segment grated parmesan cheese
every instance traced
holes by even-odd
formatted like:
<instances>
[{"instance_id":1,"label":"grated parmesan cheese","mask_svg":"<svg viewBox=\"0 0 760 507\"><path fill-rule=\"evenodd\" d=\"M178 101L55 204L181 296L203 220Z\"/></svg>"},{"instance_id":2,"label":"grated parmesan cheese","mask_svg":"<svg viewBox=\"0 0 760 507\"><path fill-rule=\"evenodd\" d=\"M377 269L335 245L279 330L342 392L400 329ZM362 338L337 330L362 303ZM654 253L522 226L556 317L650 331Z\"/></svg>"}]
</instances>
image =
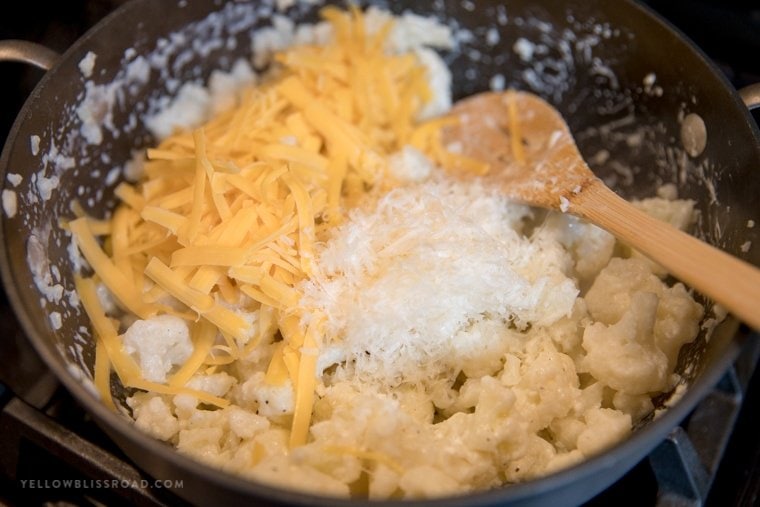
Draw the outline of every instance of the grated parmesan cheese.
<instances>
[{"instance_id":1,"label":"grated parmesan cheese","mask_svg":"<svg viewBox=\"0 0 760 507\"><path fill-rule=\"evenodd\" d=\"M571 312L578 289L560 268L564 251L557 245L537 244L514 229L528 213L527 208L506 202L505 198L477 183L467 184L444 180L396 189L381 198L374 210L354 212L346 224L337 229L318 256L316 275L304 283L302 306L319 308L327 317L327 335L335 337L328 343L342 351L341 360L355 365L356 374L391 385L401 381L418 382L435 378L444 371L455 369L460 362L458 341L466 340L472 349L484 348L492 336L472 333L474 326L484 320L513 322L520 329L532 324L548 326Z\"/></svg>"}]
</instances>

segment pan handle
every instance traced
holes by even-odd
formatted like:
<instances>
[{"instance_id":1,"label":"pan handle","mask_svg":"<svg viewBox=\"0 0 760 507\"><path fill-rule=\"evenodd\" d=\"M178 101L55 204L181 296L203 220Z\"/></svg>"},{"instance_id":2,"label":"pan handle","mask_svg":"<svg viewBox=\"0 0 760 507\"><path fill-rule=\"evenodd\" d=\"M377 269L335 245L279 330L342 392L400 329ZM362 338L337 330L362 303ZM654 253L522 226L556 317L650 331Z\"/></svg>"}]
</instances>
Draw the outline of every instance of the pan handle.
<instances>
[{"instance_id":1,"label":"pan handle","mask_svg":"<svg viewBox=\"0 0 760 507\"><path fill-rule=\"evenodd\" d=\"M59 59L60 55L56 52L42 45L28 41L12 40L0 40L0 62L5 61L11 61L27 63L46 71L51 69Z\"/></svg>"},{"instance_id":2,"label":"pan handle","mask_svg":"<svg viewBox=\"0 0 760 507\"><path fill-rule=\"evenodd\" d=\"M760 107L760 83L754 83L756 84L749 85L738 90L738 92L741 98L750 110L755 108Z\"/></svg>"}]
</instances>

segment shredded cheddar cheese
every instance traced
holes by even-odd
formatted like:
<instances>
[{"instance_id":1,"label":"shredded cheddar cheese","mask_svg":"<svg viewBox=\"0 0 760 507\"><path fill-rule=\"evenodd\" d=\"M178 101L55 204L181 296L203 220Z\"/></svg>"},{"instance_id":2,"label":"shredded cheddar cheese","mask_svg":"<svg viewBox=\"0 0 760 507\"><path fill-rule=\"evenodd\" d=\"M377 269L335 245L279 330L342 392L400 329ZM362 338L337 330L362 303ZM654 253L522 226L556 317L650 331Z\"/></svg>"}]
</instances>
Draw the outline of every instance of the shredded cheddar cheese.
<instances>
[{"instance_id":1,"label":"shredded cheddar cheese","mask_svg":"<svg viewBox=\"0 0 760 507\"><path fill-rule=\"evenodd\" d=\"M513 154L518 164L523 165L526 163L525 149L524 150L521 126L519 119L516 98L516 93L513 89L507 92L506 98L508 109L508 114L510 133L510 142Z\"/></svg>"},{"instance_id":2,"label":"shredded cheddar cheese","mask_svg":"<svg viewBox=\"0 0 760 507\"><path fill-rule=\"evenodd\" d=\"M116 411L116 407L113 401L110 386L110 380L111 364L101 338L96 337L96 353L94 369L94 381L97 391L105 405L112 411Z\"/></svg>"},{"instance_id":3,"label":"shredded cheddar cheese","mask_svg":"<svg viewBox=\"0 0 760 507\"><path fill-rule=\"evenodd\" d=\"M368 36L361 10L354 8L348 13L328 6L321 13L332 25L336 40L327 46L297 46L278 55L278 77L246 91L237 105L192 132L179 131L148 151L144 180L135 185L121 183L114 192L122 202L110 221L95 221L80 214L68 226L96 275L117 299L122 309L144 319L161 312L182 317L192 329L193 354L162 386L139 378L139 367L121 349L117 328L94 299L91 279L79 281L81 296L98 338L96 384L103 397L109 401L108 372L112 366L124 385L161 393L179 393L196 372L230 363L250 352L262 339L278 330L283 340L277 344L265 380L275 387L290 379L296 392L290 446L299 446L307 441L316 384L316 362L323 333L319 312L299 306L301 296L296 285L312 274L315 242L321 230L340 223L345 209L354 204L371 185L387 185L387 156L408 145L417 147L440 165L484 172L482 165L451 153L441 145L439 131L450 119L418 124L417 115L431 96L423 65L412 55L392 55L384 51L384 40L391 28L390 23ZM224 401L203 393L192 392L202 401L222 406ZM234 308L259 314L255 325ZM186 312L166 303L167 298L185 305ZM95 236L104 236L104 248L99 245Z\"/></svg>"}]
</instances>

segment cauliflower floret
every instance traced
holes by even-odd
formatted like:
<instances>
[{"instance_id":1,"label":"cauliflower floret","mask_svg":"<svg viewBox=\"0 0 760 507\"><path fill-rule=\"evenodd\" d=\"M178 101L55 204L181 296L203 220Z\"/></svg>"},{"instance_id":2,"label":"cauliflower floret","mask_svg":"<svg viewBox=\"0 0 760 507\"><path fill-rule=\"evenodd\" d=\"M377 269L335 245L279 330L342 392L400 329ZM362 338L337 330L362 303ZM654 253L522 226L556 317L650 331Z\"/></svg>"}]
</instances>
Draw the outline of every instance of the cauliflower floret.
<instances>
[{"instance_id":1,"label":"cauliflower floret","mask_svg":"<svg viewBox=\"0 0 760 507\"><path fill-rule=\"evenodd\" d=\"M576 449L578 436L586 429L586 425L576 416L568 416L568 417L557 419L552 422L550 426L551 433L558 448L566 451Z\"/></svg>"},{"instance_id":2,"label":"cauliflower floret","mask_svg":"<svg viewBox=\"0 0 760 507\"><path fill-rule=\"evenodd\" d=\"M230 430L238 437L242 439L248 439L252 438L257 434L266 430L270 427L270 423L266 418L251 412L247 411L236 406L231 406L226 409L228 415L228 419Z\"/></svg>"},{"instance_id":3,"label":"cauliflower floret","mask_svg":"<svg viewBox=\"0 0 760 507\"><path fill-rule=\"evenodd\" d=\"M577 286L571 279L558 275L541 277L536 281L533 293L528 296L526 303L529 307L536 309L532 313L541 316L535 320L535 324L541 326L550 326L558 320L571 314L574 303L579 293ZM517 318L516 322L519 327L527 323Z\"/></svg>"},{"instance_id":4,"label":"cauliflower floret","mask_svg":"<svg viewBox=\"0 0 760 507\"><path fill-rule=\"evenodd\" d=\"M550 327L546 328L546 333L550 336L560 352L562 352L574 358L577 354L581 352L582 331L585 326L585 321L589 320L586 304L584 298L576 298L571 315L558 320L555 324Z\"/></svg>"},{"instance_id":5,"label":"cauliflower floret","mask_svg":"<svg viewBox=\"0 0 760 507\"><path fill-rule=\"evenodd\" d=\"M364 467L362 461L359 457L352 455L353 447L339 446L333 447L320 443L315 445L308 445L293 449L291 455L295 463L306 463L315 470L330 476L344 483L349 484L359 479L362 473ZM362 451L358 447L354 450Z\"/></svg>"},{"instance_id":6,"label":"cauliflower floret","mask_svg":"<svg viewBox=\"0 0 760 507\"><path fill-rule=\"evenodd\" d=\"M232 386L237 382L235 378L224 372L221 372L210 375L202 374L196 374L187 382L186 387L196 390L205 392L217 397L221 397L225 396Z\"/></svg>"},{"instance_id":7,"label":"cauliflower floret","mask_svg":"<svg viewBox=\"0 0 760 507\"><path fill-rule=\"evenodd\" d=\"M681 230L685 230L694 222L695 214L694 206L696 201L690 200L670 200L659 197L654 197L631 202L632 204L640 210L657 219L666 222L675 227Z\"/></svg>"},{"instance_id":8,"label":"cauliflower floret","mask_svg":"<svg viewBox=\"0 0 760 507\"><path fill-rule=\"evenodd\" d=\"M437 468L429 465L422 465L409 469L404 473L399 482L399 486L404 493L404 498L425 498L448 495L461 491L462 486L453 478Z\"/></svg>"},{"instance_id":9,"label":"cauliflower floret","mask_svg":"<svg viewBox=\"0 0 760 507\"><path fill-rule=\"evenodd\" d=\"M503 358L503 367L499 377L499 379L503 385L511 387L516 385L520 382L521 374L520 375L521 367L521 359L515 355L508 353Z\"/></svg>"},{"instance_id":10,"label":"cauliflower floret","mask_svg":"<svg viewBox=\"0 0 760 507\"><path fill-rule=\"evenodd\" d=\"M580 394L575 401L573 408L573 413L577 416L581 415L591 408L597 408L601 406L604 398L605 390L605 385L601 382L594 382L581 390Z\"/></svg>"},{"instance_id":11,"label":"cauliflower floret","mask_svg":"<svg viewBox=\"0 0 760 507\"><path fill-rule=\"evenodd\" d=\"M292 414L294 409L294 403L295 395L291 381L288 379L281 385L277 386L271 385L265 380L265 373L261 372L257 372L242 385L240 394L241 400L245 404L252 407L257 407L257 413L266 417L275 417Z\"/></svg>"},{"instance_id":12,"label":"cauliflower floret","mask_svg":"<svg viewBox=\"0 0 760 507\"><path fill-rule=\"evenodd\" d=\"M471 390L477 406L474 411L461 412L433 426L426 409L424 420L407 406L417 395L388 395L372 390L360 392L346 382L328 387L319 405L320 417L330 415L311 426L311 431L314 441L314 450L333 448L341 459L335 457L314 459L318 469L335 476L338 469L344 469L348 475L358 464L346 457L366 452L365 463L369 460L377 467L382 465L388 468L378 480L373 498L394 494L403 472L422 466L431 466L444 471L460 488L472 485L486 487L498 484L493 458L496 444L511 436L518 437L522 432L512 424L504 420L514 399L509 390L491 376L481 379L471 379Z\"/></svg>"},{"instance_id":13,"label":"cauliflower floret","mask_svg":"<svg viewBox=\"0 0 760 507\"><path fill-rule=\"evenodd\" d=\"M286 456L289 452L289 431L278 427L273 426L254 436L253 441L257 449L254 461L257 463L272 456Z\"/></svg>"},{"instance_id":14,"label":"cauliflower floret","mask_svg":"<svg viewBox=\"0 0 760 507\"><path fill-rule=\"evenodd\" d=\"M603 408L596 408L588 411L585 416L586 429L579 434L577 441L577 448L587 457L596 454L613 445L623 439L631 430L631 416L616 410Z\"/></svg>"},{"instance_id":15,"label":"cauliflower floret","mask_svg":"<svg viewBox=\"0 0 760 507\"><path fill-rule=\"evenodd\" d=\"M611 234L592 224L587 223L576 217L566 214L549 214L542 228L556 235L557 239L571 254L575 262L575 270L581 280L591 280L609 261L612 257L615 245L615 238Z\"/></svg>"},{"instance_id":16,"label":"cauliflower floret","mask_svg":"<svg viewBox=\"0 0 760 507\"><path fill-rule=\"evenodd\" d=\"M586 429L586 425L583 421L583 414L587 413L589 410L601 407L605 390L605 386L600 382L595 382L580 390L579 395L575 398L571 412L565 417L555 419L549 424L549 429L554 438L558 451L571 451L577 447L577 437Z\"/></svg>"},{"instance_id":17,"label":"cauliflower floret","mask_svg":"<svg viewBox=\"0 0 760 507\"><path fill-rule=\"evenodd\" d=\"M496 418L489 418L485 409L475 413L459 413L433 426L432 432L435 439L429 442L431 453L424 459L417 459L418 462L435 464L460 483L476 488L495 486L501 482L497 477L502 464L522 454L524 447L525 426L519 415L511 416L509 409L503 409L513 403L507 399L499 411L500 415ZM483 407L488 403L490 396L484 396ZM407 447L411 451L419 446L413 447L413 441ZM412 435L410 440L420 440Z\"/></svg>"},{"instance_id":18,"label":"cauliflower floret","mask_svg":"<svg viewBox=\"0 0 760 507\"><path fill-rule=\"evenodd\" d=\"M180 419L181 427L185 429L212 428L219 428L225 431L228 429L228 424L227 415L224 410L211 410L197 409L191 412L189 419Z\"/></svg>"},{"instance_id":19,"label":"cauliflower floret","mask_svg":"<svg viewBox=\"0 0 760 507\"><path fill-rule=\"evenodd\" d=\"M399 481L399 474L389 466L379 463L375 468L369 479L369 485L368 498L371 500L384 500L390 497L397 489Z\"/></svg>"},{"instance_id":20,"label":"cauliflower floret","mask_svg":"<svg viewBox=\"0 0 760 507\"><path fill-rule=\"evenodd\" d=\"M583 346L588 353L584 361L585 366L594 377L614 389L632 394L639 394L661 391L666 387L668 375L668 361L666 355L655 346L653 335L658 299L656 295L648 292L637 292L630 299L630 308L617 323L609 326L597 322L586 328L583 338Z\"/></svg>"},{"instance_id":21,"label":"cauliflower floret","mask_svg":"<svg viewBox=\"0 0 760 507\"><path fill-rule=\"evenodd\" d=\"M313 424L311 430L315 439L341 446L341 442L357 442L362 441L368 445L379 445L383 447L388 441L398 437L396 431L399 427L411 424L414 420L411 415L401 409L401 403L389 395L377 392L370 388L361 392L347 382L328 387L322 403L329 406L330 419Z\"/></svg>"},{"instance_id":22,"label":"cauliflower floret","mask_svg":"<svg viewBox=\"0 0 760 507\"><path fill-rule=\"evenodd\" d=\"M177 448L179 451L192 456L207 463L218 466L222 464L220 442L224 434L223 428L219 427L202 427L200 428L184 429L179 432Z\"/></svg>"},{"instance_id":23,"label":"cauliflower floret","mask_svg":"<svg viewBox=\"0 0 760 507\"><path fill-rule=\"evenodd\" d=\"M623 392L616 392L613 398L613 404L614 408L630 415L633 421L637 422L655 409L650 396L645 394L636 395Z\"/></svg>"},{"instance_id":24,"label":"cauliflower floret","mask_svg":"<svg viewBox=\"0 0 760 507\"><path fill-rule=\"evenodd\" d=\"M470 412L478 403L480 397L481 387L481 378L467 378L460 387L453 401L442 413L447 417L459 412ZM506 386L509 384L502 382ZM517 374L519 378L519 369ZM483 379L488 378L483 376Z\"/></svg>"},{"instance_id":25,"label":"cauliflower floret","mask_svg":"<svg viewBox=\"0 0 760 507\"><path fill-rule=\"evenodd\" d=\"M175 416L172 414L169 406L161 396L141 393L127 399L127 403L133 410L133 416L136 426L141 430L161 440L168 441L179 431L179 423Z\"/></svg>"},{"instance_id":26,"label":"cauliflower floret","mask_svg":"<svg viewBox=\"0 0 760 507\"><path fill-rule=\"evenodd\" d=\"M523 456L525 448L525 437L528 430L526 420L530 415L521 414L515 406L515 396L512 389L502 385L500 381L492 377L484 377L472 383L472 390L478 394L477 404L474 411L459 412L432 427L433 440L427 443L428 447L434 455L422 456L416 459L417 464L433 463L462 485L479 488L495 486L499 483L498 474L502 464ZM430 429L415 434L413 427L406 430L408 440L407 452L420 447L420 436L428 433Z\"/></svg>"},{"instance_id":27,"label":"cauliflower floret","mask_svg":"<svg viewBox=\"0 0 760 507\"><path fill-rule=\"evenodd\" d=\"M294 490L309 490L325 495L344 497L349 496L349 489L348 485L324 473L318 471L309 466L300 466L295 464L284 455L274 455L258 463L251 471L250 475L263 483L275 485Z\"/></svg>"},{"instance_id":28,"label":"cauliflower floret","mask_svg":"<svg viewBox=\"0 0 760 507\"><path fill-rule=\"evenodd\" d=\"M546 468L556 455L556 450L552 444L535 434L529 434L525 440L525 446L522 455L510 461L504 472L506 480L510 482L524 481L535 477L544 474Z\"/></svg>"},{"instance_id":29,"label":"cauliflower floret","mask_svg":"<svg viewBox=\"0 0 760 507\"><path fill-rule=\"evenodd\" d=\"M631 306L631 295L637 292L649 292L660 296L665 287L662 281L652 274L647 263L639 259L629 259L613 258L609 263L599 274L584 298L590 315L595 320L609 325L618 322Z\"/></svg>"},{"instance_id":30,"label":"cauliflower floret","mask_svg":"<svg viewBox=\"0 0 760 507\"><path fill-rule=\"evenodd\" d=\"M145 320L137 320L129 327L123 337L124 350L135 358L139 364L143 378L152 382L165 383L167 375L174 366L183 364L192 354L193 348L187 323L181 318L171 315L161 315Z\"/></svg>"},{"instance_id":31,"label":"cauliflower floret","mask_svg":"<svg viewBox=\"0 0 760 507\"><path fill-rule=\"evenodd\" d=\"M526 256L525 260L524 274L529 277L537 278L537 274L550 274L557 278L557 272L566 275L571 274L574 262L571 256L558 239L554 230L546 227L540 227L535 229L530 238L531 242L531 249Z\"/></svg>"},{"instance_id":32,"label":"cauliflower floret","mask_svg":"<svg viewBox=\"0 0 760 507\"><path fill-rule=\"evenodd\" d=\"M403 386L395 392L395 396L399 403L401 409L412 418L421 423L426 424L432 424L434 416L434 406L429 396L423 389L415 388L412 386Z\"/></svg>"},{"instance_id":33,"label":"cauliflower floret","mask_svg":"<svg viewBox=\"0 0 760 507\"><path fill-rule=\"evenodd\" d=\"M569 452L556 454L549 462L546 466L544 473L552 473L571 466L575 465L583 460L583 454L577 449Z\"/></svg>"},{"instance_id":34,"label":"cauliflower floret","mask_svg":"<svg viewBox=\"0 0 760 507\"><path fill-rule=\"evenodd\" d=\"M505 330L501 321L489 319L478 321L458 332L453 343L454 352L459 359L459 365L466 376L470 378L476 378L488 375L492 375L500 370L502 366L501 358L510 345L510 341L504 339Z\"/></svg>"},{"instance_id":35,"label":"cauliflower floret","mask_svg":"<svg viewBox=\"0 0 760 507\"><path fill-rule=\"evenodd\" d=\"M682 284L676 283L673 287L663 290L657 312L657 319L654 329L655 342L659 349L663 351L668 358L669 371L672 372L675 368L679 352L682 346L693 341L699 332L699 323L703 315L703 307L694 301Z\"/></svg>"},{"instance_id":36,"label":"cauliflower floret","mask_svg":"<svg viewBox=\"0 0 760 507\"><path fill-rule=\"evenodd\" d=\"M683 285L679 283L670 288L652 273L649 264L640 259L624 259L614 258L599 275L585 297L589 312L594 319L606 324L613 324L619 321L632 304L633 295L640 292L654 293L658 298L655 323L653 329L655 344L668 358L668 371L672 372L676 364L679 351L683 345L694 340L699 330L699 323L703 313L703 307L694 301Z\"/></svg>"},{"instance_id":37,"label":"cauliflower floret","mask_svg":"<svg viewBox=\"0 0 760 507\"><path fill-rule=\"evenodd\" d=\"M538 350L533 351L522 361L521 376L520 381L514 390L517 397L517 411L524 414L530 413L530 423L529 427L531 431L538 431L548 426L553 419L567 415L573 407L575 400L579 395L579 383L573 360L568 356L557 351L552 342L545 339Z\"/></svg>"},{"instance_id":38,"label":"cauliflower floret","mask_svg":"<svg viewBox=\"0 0 760 507\"><path fill-rule=\"evenodd\" d=\"M494 423L503 418L507 415L514 404L516 399L512 389L502 385L497 379L489 376L485 376L480 379L479 385L478 401L475 409L475 413L480 419Z\"/></svg>"},{"instance_id":39,"label":"cauliflower floret","mask_svg":"<svg viewBox=\"0 0 760 507\"><path fill-rule=\"evenodd\" d=\"M174 412L180 421L185 420L190 418L196 409L199 401L196 397L189 394L178 394L173 397L172 402L174 406Z\"/></svg>"}]
</instances>

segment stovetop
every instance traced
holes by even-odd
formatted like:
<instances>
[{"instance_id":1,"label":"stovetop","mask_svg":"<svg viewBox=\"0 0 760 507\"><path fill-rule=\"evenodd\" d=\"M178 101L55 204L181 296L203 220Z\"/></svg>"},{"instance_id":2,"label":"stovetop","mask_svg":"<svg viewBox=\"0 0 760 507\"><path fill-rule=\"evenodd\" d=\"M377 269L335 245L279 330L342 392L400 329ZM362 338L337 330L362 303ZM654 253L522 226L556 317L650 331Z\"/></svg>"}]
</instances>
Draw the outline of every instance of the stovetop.
<instances>
[{"instance_id":1,"label":"stovetop","mask_svg":"<svg viewBox=\"0 0 760 507\"><path fill-rule=\"evenodd\" d=\"M135 468L50 374L28 344L3 294L0 290L0 473L0 505L185 505L179 498ZM626 505L689 506L758 505L760 501L760 444L758 440L760 393L760 373L752 376L760 351L760 340L752 340L731 371L668 439L615 484L589 502L586 506ZM740 0L647 0L648 4L694 40L719 66L737 88L760 80L760 5ZM62 52L97 21L127 0L68 0L64 2L30 1L14 3L14 9L0 18L0 39L17 38L36 41ZM0 139L4 139L20 107L43 72L20 64L1 63L0 96Z\"/></svg>"}]
</instances>

